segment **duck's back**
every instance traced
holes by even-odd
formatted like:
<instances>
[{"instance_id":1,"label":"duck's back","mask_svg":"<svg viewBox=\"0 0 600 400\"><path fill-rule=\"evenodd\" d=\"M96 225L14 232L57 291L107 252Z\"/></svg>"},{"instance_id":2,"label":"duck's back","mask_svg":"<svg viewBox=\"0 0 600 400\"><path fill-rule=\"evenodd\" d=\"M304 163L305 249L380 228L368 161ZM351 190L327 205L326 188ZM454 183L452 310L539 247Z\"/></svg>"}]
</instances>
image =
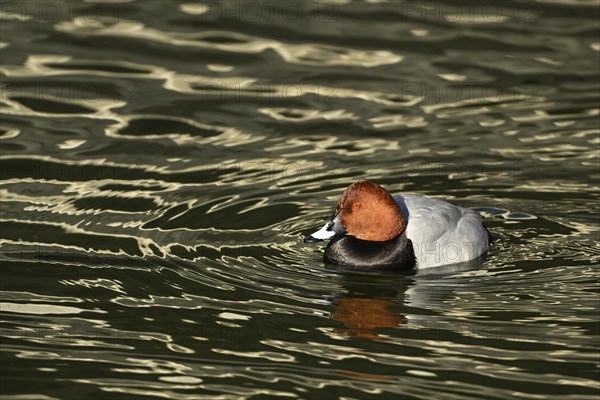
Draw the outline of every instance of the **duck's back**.
<instances>
[{"instance_id":1,"label":"duck's back","mask_svg":"<svg viewBox=\"0 0 600 400\"><path fill-rule=\"evenodd\" d=\"M441 200L410 195L393 196L407 220L406 235L412 242L419 269L440 265L457 263L471 260L481 256L488 250L488 232L482 224L480 215L472 210L463 208Z\"/></svg>"}]
</instances>

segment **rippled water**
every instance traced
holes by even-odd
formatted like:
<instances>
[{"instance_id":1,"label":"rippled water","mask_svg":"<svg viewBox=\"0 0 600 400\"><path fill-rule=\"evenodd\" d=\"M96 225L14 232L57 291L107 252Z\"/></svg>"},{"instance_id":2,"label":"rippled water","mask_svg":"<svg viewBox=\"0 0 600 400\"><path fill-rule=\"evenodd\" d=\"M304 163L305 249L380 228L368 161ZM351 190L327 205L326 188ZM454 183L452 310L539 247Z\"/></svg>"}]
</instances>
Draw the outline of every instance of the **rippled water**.
<instances>
[{"instance_id":1,"label":"rippled water","mask_svg":"<svg viewBox=\"0 0 600 400\"><path fill-rule=\"evenodd\" d=\"M599 8L593 1L477 2L314 1L310 2L181 2L159 0L140 2L1 2L1 103L2 333L1 391L3 399L199 399L298 398L590 399L599 397L598 199L599 157ZM497 238L486 260L407 274L349 273L322 264L322 247L302 244L301 237L321 225L344 187L366 177L393 191L443 198L480 211Z\"/></svg>"}]
</instances>

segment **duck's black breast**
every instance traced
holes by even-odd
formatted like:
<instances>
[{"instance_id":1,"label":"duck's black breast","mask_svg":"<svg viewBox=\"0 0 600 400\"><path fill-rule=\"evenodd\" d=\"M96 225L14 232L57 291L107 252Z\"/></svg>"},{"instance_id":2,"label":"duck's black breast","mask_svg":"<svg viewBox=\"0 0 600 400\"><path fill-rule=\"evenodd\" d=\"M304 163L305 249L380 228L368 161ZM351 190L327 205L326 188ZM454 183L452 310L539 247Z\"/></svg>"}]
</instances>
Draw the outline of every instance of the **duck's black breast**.
<instances>
[{"instance_id":1,"label":"duck's black breast","mask_svg":"<svg viewBox=\"0 0 600 400\"><path fill-rule=\"evenodd\" d=\"M325 250L324 257L325 262L337 265L343 267L359 269L380 269L411 270L415 268L416 260L412 244L412 242L403 234L398 237L389 241L379 242L361 240L350 236L344 236L332 239Z\"/></svg>"}]
</instances>

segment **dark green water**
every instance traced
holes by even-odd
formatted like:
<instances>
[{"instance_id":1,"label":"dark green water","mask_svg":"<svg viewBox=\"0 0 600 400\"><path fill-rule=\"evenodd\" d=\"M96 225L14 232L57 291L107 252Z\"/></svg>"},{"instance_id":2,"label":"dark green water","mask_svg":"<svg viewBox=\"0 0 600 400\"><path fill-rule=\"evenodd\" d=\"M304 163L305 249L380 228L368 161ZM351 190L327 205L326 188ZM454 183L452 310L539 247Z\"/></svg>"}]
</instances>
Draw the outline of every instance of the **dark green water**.
<instances>
[{"instance_id":1,"label":"dark green water","mask_svg":"<svg viewBox=\"0 0 600 400\"><path fill-rule=\"evenodd\" d=\"M153 0L141 2L3 2L0 15L1 97L1 336L0 391L2 399L349 399L599 399L600 330L599 321L599 111L600 13L597 3L581 1L494 2L191 2ZM320 227L346 185L367 177L395 192L442 198L483 213L487 227L499 236L485 261L407 274L352 273L334 270L321 263L322 247L302 244L302 236Z\"/></svg>"}]
</instances>

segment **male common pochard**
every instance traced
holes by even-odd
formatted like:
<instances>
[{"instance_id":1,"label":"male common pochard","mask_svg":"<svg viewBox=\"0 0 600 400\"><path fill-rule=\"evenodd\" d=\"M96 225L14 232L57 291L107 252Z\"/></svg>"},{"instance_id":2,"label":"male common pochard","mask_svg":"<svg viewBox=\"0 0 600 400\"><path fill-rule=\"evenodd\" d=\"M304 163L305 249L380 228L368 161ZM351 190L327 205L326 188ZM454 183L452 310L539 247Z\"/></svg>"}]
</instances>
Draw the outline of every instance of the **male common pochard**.
<instances>
[{"instance_id":1,"label":"male common pochard","mask_svg":"<svg viewBox=\"0 0 600 400\"><path fill-rule=\"evenodd\" d=\"M394 197L382 187L367 180L354 182L345 190L339 199L337 207L330 220L319 230L305 237L303 242L310 243L331 239L325 250L324 257L325 261L343 267L370 269L406 269L423 268L463 262L479 258L487 252L489 244L489 233L482 223L479 213L441 200L411 195L399 195Z\"/></svg>"}]
</instances>

